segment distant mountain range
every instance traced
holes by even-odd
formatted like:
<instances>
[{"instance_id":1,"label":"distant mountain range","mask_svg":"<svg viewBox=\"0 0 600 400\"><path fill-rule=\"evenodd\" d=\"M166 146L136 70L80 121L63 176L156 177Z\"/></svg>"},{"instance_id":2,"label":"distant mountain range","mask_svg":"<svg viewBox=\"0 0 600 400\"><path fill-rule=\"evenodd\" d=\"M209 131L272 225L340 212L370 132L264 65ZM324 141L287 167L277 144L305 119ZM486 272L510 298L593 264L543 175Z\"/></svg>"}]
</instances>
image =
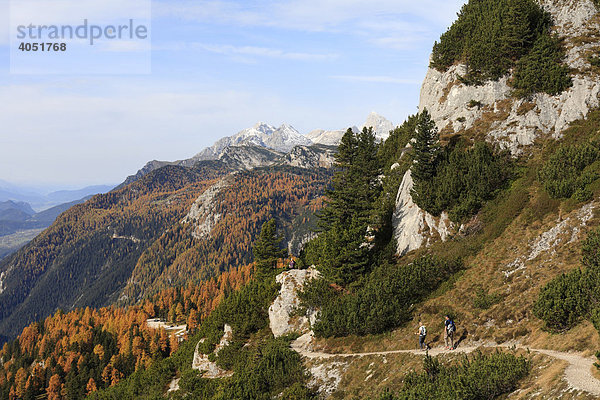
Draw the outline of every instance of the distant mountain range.
<instances>
[{"instance_id":1,"label":"distant mountain range","mask_svg":"<svg viewBox=\"0 0 600 400\"><path fill-rule=\"evenodd\" d=\"M30 243L0 262L0 336L13 337L28 323L53 312L56 308L69 309L75 307L130 303L166 287L192 279L201 280L252 261L251 245L267 217L275 216L292 252L297 253L315 223L314 212L321 207L323 194L330 181L336 147L345 131L320 131L318 135L303 135L286 123L277 128L264 123L259 124L222 139L189 159L176 161L151 161L116 188L73 207L74 203L37 213L28 204L14 200L0 204L0 213L6 213L5 232L13 235L0 236L0 243L10 236L9 245ZM387 137L394 124L375 114L371 114L364 125L373 127L379 140ZM62 191L43 196L47 200L65 199L84 192ZM162 260L165 245L172 256Z\"/></svg>"},{"instance_id":2,"label":"distant mountain range","mask_svg":"<svg viewBox=\"0 0 600 400\"><path fill-rule=\"evenodd\" d=\"M277 128L264 122L259 122L252 127L245 129L231 136L225 137L219 140L213 145L204 149L189 159L173 161L162 161L154 160L150 161L135 174L128 177L120 187L136 181L150 172L167 165L172 165L186 167L193 167L198 161L220 160L233 169L249 169L274 164L287 164L307 168L308 164L303 166L297 157L294 161L288 158L302 154L303 163L327 167L333 162L332 153L323 146L337 146L347 129L329 131L325 130L314 130L304 136L289 124L283 124ZM355 126L351 127L355 132L365 127L372 127L378 140L384 140L389 136L389 132L395 128L394 124L379 114L372 112L368 116L365 122L360 128ZM278 160L286 155L290 162L283 160ZM324 150L329 156L321 157ZM309 160L305 157L310 154L313 158ZM296 146L304 149L295 151ZM313 147L309 152L306 147Z\"/></svg>"},{"instance_id":3,"label":"distant mountain range","mask_svg":"<svg viewBox=\"0 0 600 400\"><path fill-rule=\"evenodd\" d=\"M66 202L37 213L32 208L29 203L23 202L17 202L11 200L0 202L0 260L22 247L55 221L58 216L73 206L84 202L93 196L90 195L77 200Z\"/></svg>"},{"instance_id":4,"label":"distant mountain range","mask_svg":"<svg viewBox=\"0 0 600 400\"><path fill-rule=\"evenodd\" d=\"M54 191L46 193L39 189L22 185L18 185L0 180L0 202L12 201L15 202L25 202L29 204L31 208L37 211L42 211L64 203L68 203L74 201L93 195L110 191L115 185L100 185L90 186L79 189Z\"/></svg>"}]
</instances>

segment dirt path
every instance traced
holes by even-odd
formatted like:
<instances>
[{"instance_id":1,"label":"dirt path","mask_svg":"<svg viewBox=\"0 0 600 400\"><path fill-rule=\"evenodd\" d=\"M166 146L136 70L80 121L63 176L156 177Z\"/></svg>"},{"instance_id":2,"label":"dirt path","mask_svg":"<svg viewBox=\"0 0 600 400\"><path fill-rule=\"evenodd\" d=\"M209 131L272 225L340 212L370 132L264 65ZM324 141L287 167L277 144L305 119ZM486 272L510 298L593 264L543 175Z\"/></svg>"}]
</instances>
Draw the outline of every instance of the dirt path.
<instances>
[{"instance_id":1,"label":"dirt path","mask_svg":"<svg viewBox=\"0 0 600 400\"><path fill-rule=\"evenodd\" d=\"M568 367L564 370L565 378L570 386L571 387L578 390L587 392L596 396L600 396L600 381L593 376L592 369L594 366L595 358L584 357L577 353L567 353L550 350L529 348L529 350L535 352L549 356L558 359L566 361L569 363ZM526 347L520 346L518 347L526 349L524 348Z\"/></svg>"},{"instance_id":2,"label":"dirt path","mask_svg":"<svg viewBox=\"0 0 600 400\"><path fill-rule=\"evenodd\" d=\"M564 372L565 378L571 388L581 391L587 392L596 396L600 396L600 381L593 376L592 370L595 358L585 357L577 353L569 353L543 349L530 348L523 346L516 346L519 348L546 355L556 359L567 361L569 364ZM309 348L312 336L306 334L294 341L291 346L296 351L302 356L313 359L318 358L351 357L359 357L406 353L418 355L425 355L425 351L415 350L397 350L374 352L336 354L311 351ZM453 353L470 353L476 350L478 347L458 347ZM439 347L429 350L429 354L435 356L449 351ZM506 348L509 346L497 346Z\"/></svg>"}]
</instances>

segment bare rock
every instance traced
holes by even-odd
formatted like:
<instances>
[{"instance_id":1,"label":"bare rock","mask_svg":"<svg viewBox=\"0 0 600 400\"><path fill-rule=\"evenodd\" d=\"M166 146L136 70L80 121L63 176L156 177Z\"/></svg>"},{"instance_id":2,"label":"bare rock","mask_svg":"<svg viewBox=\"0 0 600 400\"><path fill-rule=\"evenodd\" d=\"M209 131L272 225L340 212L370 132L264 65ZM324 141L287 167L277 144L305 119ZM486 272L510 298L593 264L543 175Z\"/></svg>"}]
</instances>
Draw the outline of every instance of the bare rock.
<instances>
[{"instance_id":1,"label":"bare rock","mask_svg":"<svg viewBox=\"0 0 600 400\"><path fill-rule=\"evenodd\" d=\"M194 228L192 234L196 239L202 239L209 236L213 228L219 220L221 216L217 211L217 203L216 198L222 189L230 185L231 175L228 175L207 189L195 200L186 216L182 221L184 223L190 223L194 224Z\"/></svg>"},{"instance_id":2,"label":"bare rock","mask_svg":"<svg viewBox=\"0 0 600 400\"><path fill-rule=\"evenodd\" d=\"M200 352L199 349L199 345L204 342L204 338L198 342L196 346L192 363L192 368L201 371L205 371L203 375L204 378L213 379L232 376L234 372L221 369L216 363L209 360L209 356ZM229 344L233 336L231 325L225 324L224 327L224 333L219 343L214 350L216 356L221 349Z\"/></svg>"},{"instance_id":3,"label":"bare rock","mask_svg":"<svg viewBox=\"0 0 600 400\"><path fill-rule=\"evenodd\" d=\"M442 241L446 240L453 230L452 224L449 220L447 214L443 213L439 218L435 218L430 214L419 208L413 201L411 194L413 183L410 169L405 174L399 189L396 201L396 208L393 217L394 236L397 242L397 253L401 255L413 250L420 248L424 243L428 244L437 234Z\"/></svg>"},{"instance_id":4,"label":"bare rock","mask_svg":"<svg viewBox=\"0 0 600 400\"><path fill-rule=\"evenodd\" d=\"M282 285L279 294L272 304L269 308L269 315L270 327L275 337L291 333L298 333L303 334L309 331L311 324L315 322L316 318L316 312L310 313L309 317L293 315L300 303L298 293L309 280L318 278L320 274L313 266L305 270L291 270L283 272L276 277L276 281Z\"/></svg>"}]
</instances>

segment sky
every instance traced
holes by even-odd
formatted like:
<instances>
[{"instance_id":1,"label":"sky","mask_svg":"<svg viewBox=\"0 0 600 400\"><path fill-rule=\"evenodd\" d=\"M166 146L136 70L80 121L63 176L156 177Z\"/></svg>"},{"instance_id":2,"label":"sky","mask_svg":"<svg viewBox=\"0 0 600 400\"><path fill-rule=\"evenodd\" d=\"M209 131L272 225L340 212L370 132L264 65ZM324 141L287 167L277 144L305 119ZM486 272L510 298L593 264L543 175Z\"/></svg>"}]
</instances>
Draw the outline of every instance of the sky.
<instances>
[{"instance_id":1,"label":"sky","mask_svg":"<svg viewBox=\"0 0 600 400\"><path fill-rule=\"evenodd\" d=\"M11 74L9 0L0 1L0 179L18 184L63 188L119 183L152 159L171 160L189 158L222 137L231 135L260 121L278 126L286 122L304 134L315 129L342 129L363 123L369 113L375 111L398 125L417 110L420 87L426 73L431 46L452 22L464 2L460 0L270 0L250 1L156 0L151 3L151 73L87 74L83 71L54 74Z\"/></svg>"}]
</instances>

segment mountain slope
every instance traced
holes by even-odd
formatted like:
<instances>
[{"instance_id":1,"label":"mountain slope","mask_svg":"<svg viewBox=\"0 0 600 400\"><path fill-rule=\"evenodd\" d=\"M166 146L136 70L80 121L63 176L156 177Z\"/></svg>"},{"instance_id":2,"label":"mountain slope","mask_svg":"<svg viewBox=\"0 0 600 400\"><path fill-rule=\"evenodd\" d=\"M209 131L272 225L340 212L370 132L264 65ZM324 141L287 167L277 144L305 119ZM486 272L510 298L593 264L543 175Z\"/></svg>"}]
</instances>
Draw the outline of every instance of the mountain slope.
<instances>
[{"instance_id":1,"label":"mountain slope","mask_svg":"<svg viewBox=\"0 0 600 400\"><path fill-rule=\"evenodd\" d=\"M290 224L298 219L308 224L330 177L326 170L311 171L283 166L228 175L230 169L221 161L200 161L192 168L169 165L151 172L135 182L107 194L95 196L84 204L76 205L61 215L55 223L19 252L3 261L0 267L0 333L9 337L18 333L25 324L50 314L59 307L68 310L74 307L90 306L99 307L117 302L130 303L171 285L205 280L242 263L251 262L251 244L263 221L270 216L276 217L290 240L290 246L295 250L303 237L290 229ZM195 221L183 222L194 202L208 188L221 179L231 180L228 190L216 193L210 200L219 219L210 217L214 222L205 239L194 237ZM230 148L225 152L232 160L239 148L266 156L269 163L282 154L260 147L243 146ZM253 168L244 157L236 159L247 168Z\"/></svg>"},{"instance_id":2,"label":"mountain slope","mask_svg":"<svg viewBox=\"0 0 600 400\"><path fill-rule=\"evenodd\" d=\"M35 214L27 202L25 207L21 207L24 211L12 207L13 202L9 201L1 204L9 208L0 212L0 260L23 246L27 243L43 230L52 224L60 214L75 205L88 200L91 196L74 201L58 205Z\"/></svg>"},{"instance_id":3,"label":"mountain slope","mask_svg":"<svg viewBox=\"0 0 600 400\"><path fill-rule=\"evenodd\" d=\"M298 254L300 243L305 239L302 230L309 235L314 213L320 206L321 197L330 178L330 173L323 169L315 171L283 166L242 172L224 177L198 198L188 214L155 241L140 257L123 292L129 302L135 301L157 291L162 287L205 279L232 266L246 264L252 261L251 246L264 221L272 217L277 220L292 253Z\"/></svg>"},{"instance_id":4,"label":"mountain slope","mask_svg":"<svg viewBox=\"0 0 600 400\"><path fill-rule=\"evenodd\" d=\"M0 268L2 275L0 294L0 332L4 335L14 335L24 324L54 312L57 307L68 309L76 305L90 304L98 306L117 300L119 292L134 266L136 259L146 247L181 215L195 194L207 185L201 182L223 174L220 168L207 168L195 170L169 166L152 173L130 186L105 194L96 196L85 203L73 207L61 215L54 224L17 253L2 261Z\"/></svg>"}]
</instances>

